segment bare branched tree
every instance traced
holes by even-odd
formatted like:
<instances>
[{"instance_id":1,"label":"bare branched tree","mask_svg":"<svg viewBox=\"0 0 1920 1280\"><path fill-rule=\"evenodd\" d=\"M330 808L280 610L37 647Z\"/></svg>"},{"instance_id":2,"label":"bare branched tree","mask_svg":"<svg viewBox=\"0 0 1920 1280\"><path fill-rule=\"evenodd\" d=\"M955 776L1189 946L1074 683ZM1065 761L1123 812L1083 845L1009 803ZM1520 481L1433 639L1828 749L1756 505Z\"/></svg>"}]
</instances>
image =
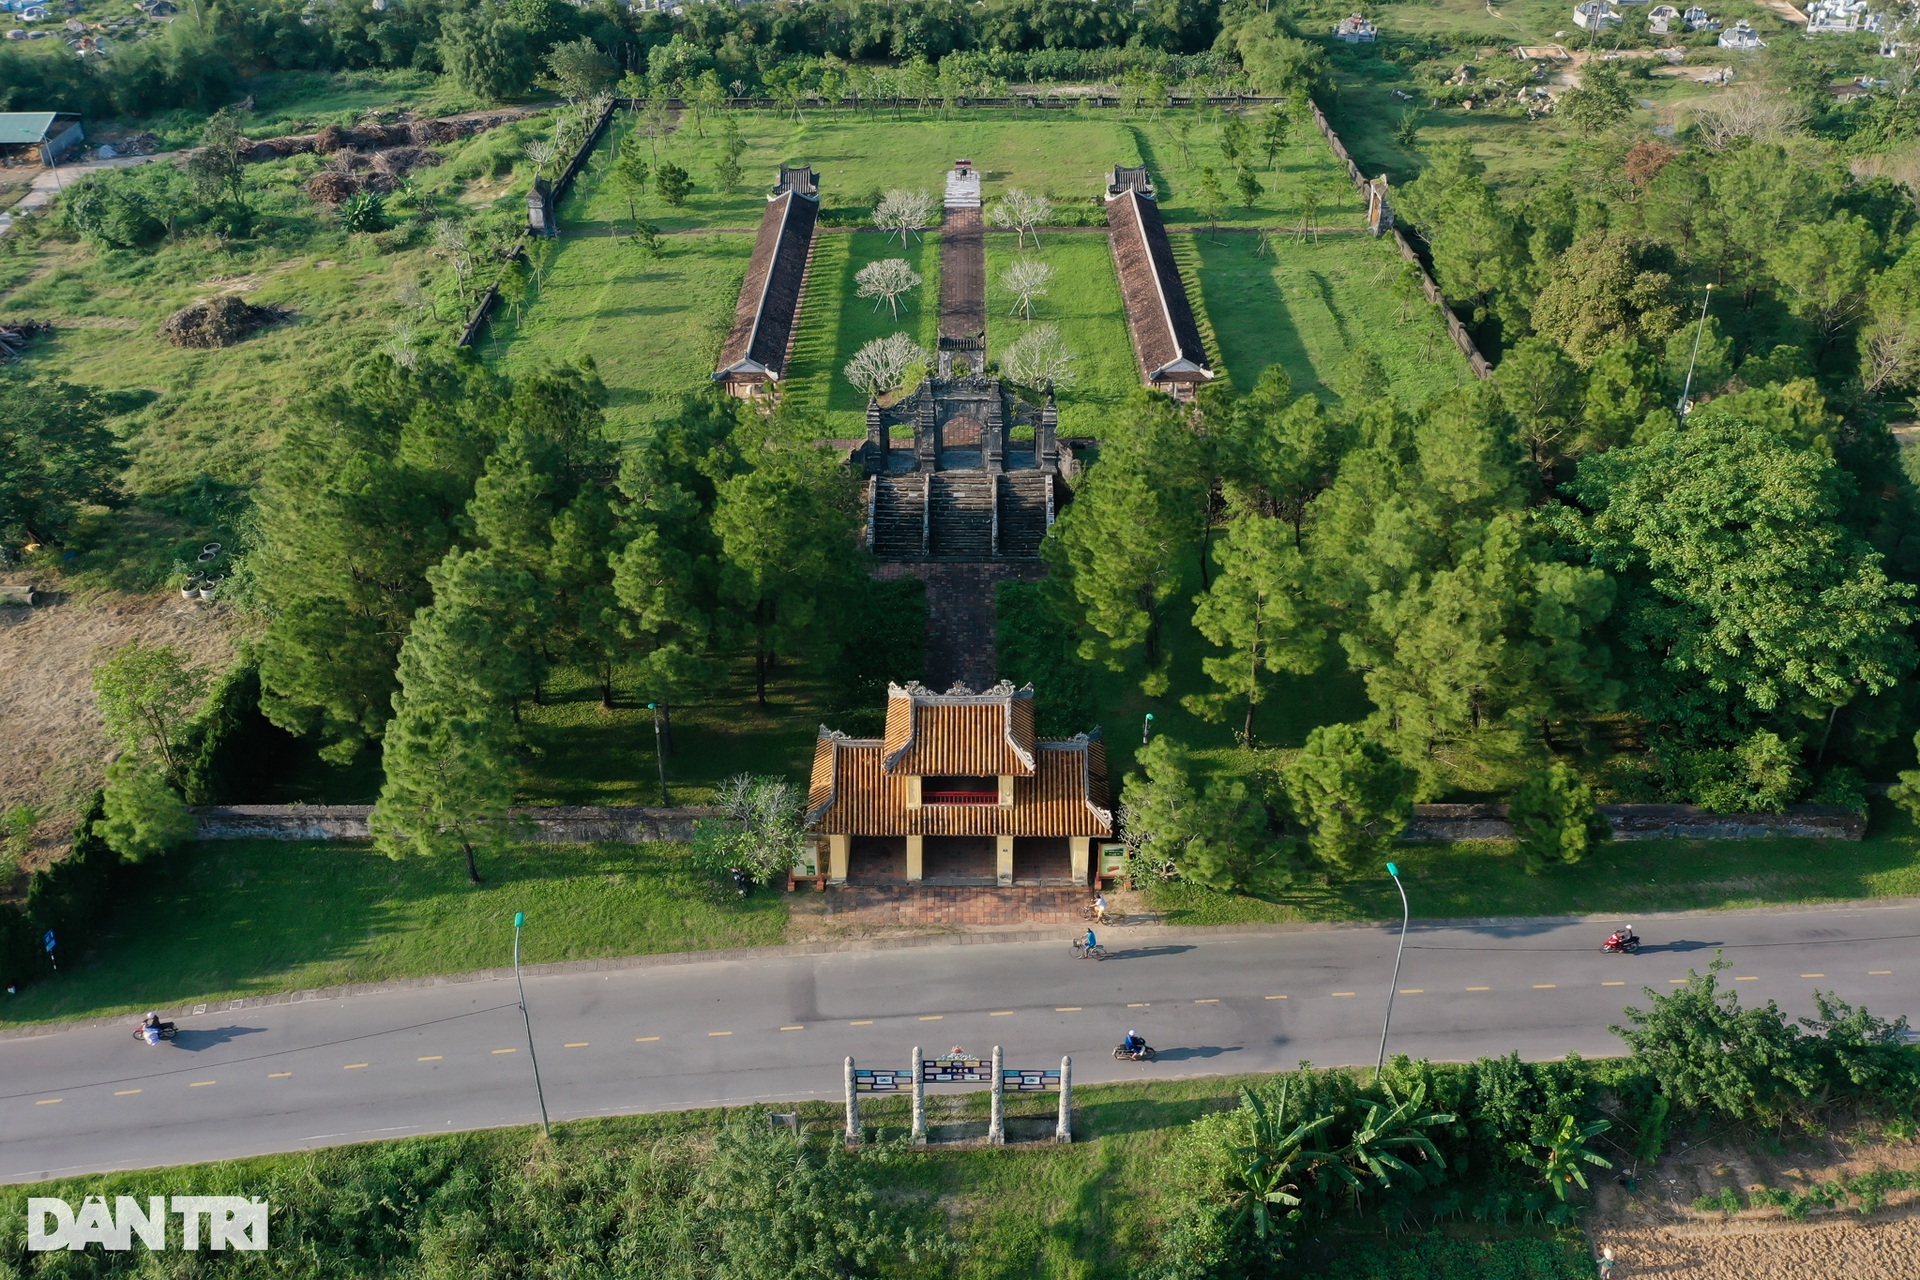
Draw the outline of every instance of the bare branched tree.
<instances>
[{"instance_id":1,"label":"bare branched tree","mask_svg":"<svg viewBox=\"0 0 1920 1280\"><path fill-rule=\"evenodd\" d=\"M1001 373L1013 382L1032 387L1051 386L1059 387L1071 385L1075 379L1074 355L1066 345L1057 326L1049 323L1037 326L1006 348L1000 355Z\"/></svg>"},{"instance_id":2,"label":"bare branched tree","mask_svg":"<svg viewBox=\"0 0 1920 1280\"><path fill-rule=\"evenodd\" d=\"M525 144L526 157L535 164L536 177L544 176L546 168L554 159L556 152L556 144L542 140L535 140Z\"/></svg>"},{"instance_id":3,"label":"bare branched tree","mask_svg":"<svg viewBox=\"0 0 1920 1280\"><path fill-rule=\"evenodd\" d=\"M871 263L856 273L857 297L875 299L875 310L883 302L890 307L892 316L898 319L899 297L922 284L922 278L905 259L887 259Z\"/></svg>"},{"instance_id":4,"label":"bare branched tree","mask_svg":"<svg viewBox=\"0 0 1920 1280\"><path fill-rule=\"evenodd\" d=\"M1806 109L1787 94L1765 91L1756 86L1717 99L1701 109L1694 121L1705 144L1711 150L1722 150L1739 140L1776 141L1800 131L1806 119Z\"/></svg>"},{"instance_id":5,"label":"bare branched tree","mask_svg":"<svg viewBox=\"0 0 1920 1280\"><path fill-rule=\"evenodd\" d=\"M1920 385L1920 324L1910 315L1877 322L1867 330L1863 338L1860 371L1863 388L1870 394L1877 395L1886 390Z\"/></svg>"},{"instance_id":6,"label":"bare branched tree","mask_svg":"<svg viewBox=\"0 0 1920 1280\"><path fill-rule=\"evenodd\" d=\"M1051 201L1044 195L1030 193L1018 188L1009 190L989 211L988 217L991 225L1016 231L1017 246L1024 247L1026 236L1031 235L1037 249L1038 245L1037 226L1048 218L1052 211Z\"/></svg>"},{"instance_id":7,"label":"bare branched tree","mask_svg":"<svg viewBox=\"0 0 1920 1280\"><path fill-rule=\"evenodd\" d=\"M472 269L472 238L466 227L449 219L442 218L433 224L436 245L449 257L455 273L457 294L463 308L467 305L469 279Z\"/></svg>"},{"instance_id":8,"label":"bare branched tree","mask_svg":"<svg viewBox=\"0 0 1920 1280\"><path fill-rule=\"evenodd\" d=\"M845 377L872 399L904 389L916 372L924 370L931 360L929 353L905 333L897 333L869 342L860 349L844 368Z\"/></svg>"},{"instance_id":9,"label":"bare branched tree","mask_svg":"<svg viewBox=\"0 0 1920 1280\"><path fill-rule=\"evenodd\" d=\"M885 192L873 214L873 221L877 228L887 231L889 241L896 234L900 235L903 246L909 243L912 233L923 233L931 223L934 210L934 199L927 190L909 191L901 188Z\"/></svg>"},{"instance_id":10,"label":"bare branched tree","mask_svg":"<svg viewBox=\"0 0 1920 1280\"><path fill-rule=\"evenodd\" d=\"M1010 313L1032 320L1032 303L1035 298L1046 296L1054 271L1052 265L1036 258L1021 258L1014 261L1001 276L1001 284L1016 297Z\"/></svg>"}]
</instances>

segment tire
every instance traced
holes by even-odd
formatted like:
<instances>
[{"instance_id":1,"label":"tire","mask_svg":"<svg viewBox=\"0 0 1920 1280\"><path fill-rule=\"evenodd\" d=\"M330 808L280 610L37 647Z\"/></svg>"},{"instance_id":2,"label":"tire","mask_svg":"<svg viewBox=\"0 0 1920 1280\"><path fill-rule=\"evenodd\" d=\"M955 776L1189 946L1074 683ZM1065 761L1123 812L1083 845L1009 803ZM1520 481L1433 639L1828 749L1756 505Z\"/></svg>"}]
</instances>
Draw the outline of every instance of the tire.
<instances>
[{"instance_id":1,"label":"tire","mask_svg":"<svg viewBox=\"0 0 1920 1280\"><path fill-rule=\"evenodd\" d=\"M1108 950L1102 945L1097 945L1089 950L1089 954L1097 960L1102 961L1108 957Z\"/></svg>"},{"instance_id":2,"label":"tire","mask_svg":"<svg viewBox=\"0 0 1920 1280\"><path fill-rule=\"evenodd\" d=\"M1157 1051L1149 1046L1138 1057L1126 1051L1123 1047L1116 1047L1113 1053L1115 1061L1140 1061L1151 1062L1157 1058Z\"/></svg>"},{"instance_id":3,"label":"tire","mask_svg":"<svg viewBox=\"0 0 1920 1280\"><path fill-rule=\"evenodd\" d=\"M1157 1051L1150 1046L1144 1052L1142 1060L1149 1062L1157 1060Z\"/></svg>"}]
</instances>

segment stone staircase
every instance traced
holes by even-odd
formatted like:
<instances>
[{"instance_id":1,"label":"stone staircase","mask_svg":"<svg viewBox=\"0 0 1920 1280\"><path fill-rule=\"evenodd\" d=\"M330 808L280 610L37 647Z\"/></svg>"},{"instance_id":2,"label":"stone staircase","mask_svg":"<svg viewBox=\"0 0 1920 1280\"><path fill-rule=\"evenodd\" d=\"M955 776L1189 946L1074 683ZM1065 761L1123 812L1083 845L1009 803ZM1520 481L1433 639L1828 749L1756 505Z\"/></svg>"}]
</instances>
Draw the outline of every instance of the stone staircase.
<instances>
[{"instance_id":1,"label":"stone staircase","mask_svg":"<svg viewBox=\"0 0 1920 1280\"><path fill-rule=\"evenodd\" d=\"M929 495L929 543L926 554L934 559L987 560L995 556L997 513L995 476L982 471L932 473Z\"/></svg>"},{"instance_id":2,"label":"stone staircase","mask_svg":"<svg viewBox=\"0 0 1920 1280\"><path fill-rule=\"evenodd\" d=\"M1038 556L1041 542L1051 524L1053 499L1052 476L1038 471L1007 472L998 476L998 554L1006 558L1033 558Z\"/></svg>"},{"instance_id":3,"label":"stone staircase","mask_svg":"<svg viewBox=\"0 0 1920 1280\"><path fill-rule=\"evenodd\" d=\"M869 545L874 555L882 559L917 559L925 556L928 474L873 477L870 507Z\"/></svg>"},{"instance_id":4,"label":"stone staircase","mask_svg":"<svg viewBox=\"0 0 1920 1280\"><path fill-rule=\"evenodd\" d=\"M977 470L879 475L869 479L868 540L874 555L881 560L925 560L974 561L1035 559L1054 514L1054 477L1036 470L998 474Z\"/></svg>"}]
</instances>

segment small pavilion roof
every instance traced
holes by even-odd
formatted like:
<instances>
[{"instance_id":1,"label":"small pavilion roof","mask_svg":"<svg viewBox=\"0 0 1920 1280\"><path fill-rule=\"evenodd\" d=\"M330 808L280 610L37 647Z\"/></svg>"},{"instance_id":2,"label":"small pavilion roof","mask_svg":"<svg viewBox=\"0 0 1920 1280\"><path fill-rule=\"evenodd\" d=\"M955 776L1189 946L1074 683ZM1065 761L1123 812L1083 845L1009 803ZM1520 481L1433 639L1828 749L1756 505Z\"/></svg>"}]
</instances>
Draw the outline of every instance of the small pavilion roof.
<instances>
[{"instance_id":1,"label":"small pavilion roof","mask_svg":"<svg viewBox=\"0 0 1920 1280\"><path fill-rule=\"evenodd\" d=\"M817 740L809 791L806 826L820 833L870 836L927 835L1053 837L1078 836L1102 838L1112 835L1113 821L1104 747L1097 733L1035 743L1035 773L1015 783L1012 805L974 804L907 806L909 779L883 767L885 744L879 739L852 739L823 728Z\"/></svg>"},{"instance_id":2,"label":"small pavilion roof","mask_svg":"<svg viewBox=\"0 0 1920 1280\"><path fill-rule=\"evenodd\" d=\"M956 685L945 694L936 694L916 682L889 686L882 766L890 775L1032 777L1036 770L1033 691L1030 685L1017 690L1007 681L977 695L964 685Z\"/></svg>"}]
</instances>

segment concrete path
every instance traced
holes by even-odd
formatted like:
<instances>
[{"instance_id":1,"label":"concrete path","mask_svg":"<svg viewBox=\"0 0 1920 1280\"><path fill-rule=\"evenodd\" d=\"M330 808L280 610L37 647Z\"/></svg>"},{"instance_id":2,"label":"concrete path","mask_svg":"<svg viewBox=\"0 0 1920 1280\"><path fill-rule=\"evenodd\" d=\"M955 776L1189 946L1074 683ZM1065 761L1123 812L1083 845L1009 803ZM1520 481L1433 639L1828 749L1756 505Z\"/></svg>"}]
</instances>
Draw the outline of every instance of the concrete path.
<instances>
[{"instance_id":1,"label":"concrete path","mask_svg":"<svg viewBox=\"0 0 1920 1280\"><path fill-rule=\"evenodd\" d=\"M526 982L534 1038L553 1119L839 1095L843 1057L871 1066L906 1067L910 1049L1005 1049L1008 1067L1048 1067L1070 1054L1081 1082L1285 1069L1298 1063L1373 1064L1398 930L1366 926L1235 933L1157 928L1108 931L1106 962L1071 959L1064 928L1057 939L723 957L598 973L535 974ZM179 1041L149 1049L125 1027L80 1027L0 1043L0 1181L218 1159L406 1135L534 1122L538 1116L527 1042L511 978L261 1007L182 1021ZM1618 1051L1608 1028L1647 986L1664 991L1723 952L1733 965L1723 976L1749 1003L1776 998L1790 1015L1811 1013L1813 989L1829 989L1886 1017L1914 1011L1920 986L1920 903L1639 918L1648 949L1636 958L1600 954L1607 924L1568 920L1416 926L1399 979L1389 1051L1456 1060L1517 1050L1531 1059ZM1109 1050L1131 1025L1162 1050L1158 1064L1115 1063Z\"/></svg>"},{"instance_id":2,"label":"concrete path","mask_svg":"<svg viewBox=\"0 0 1920 1280\"><path fill-rule=\"evenodd\" d=\"M62 164L55 169L43 170L33 181L28 194L8 210L0 213L0 236L10 231L15 215L37 213L49 206L61 191L91 173L106 169L124 168L175 157L180 152L161 152L140 156L131 156L73 164Z\"/></svg>"}]
</instances>

